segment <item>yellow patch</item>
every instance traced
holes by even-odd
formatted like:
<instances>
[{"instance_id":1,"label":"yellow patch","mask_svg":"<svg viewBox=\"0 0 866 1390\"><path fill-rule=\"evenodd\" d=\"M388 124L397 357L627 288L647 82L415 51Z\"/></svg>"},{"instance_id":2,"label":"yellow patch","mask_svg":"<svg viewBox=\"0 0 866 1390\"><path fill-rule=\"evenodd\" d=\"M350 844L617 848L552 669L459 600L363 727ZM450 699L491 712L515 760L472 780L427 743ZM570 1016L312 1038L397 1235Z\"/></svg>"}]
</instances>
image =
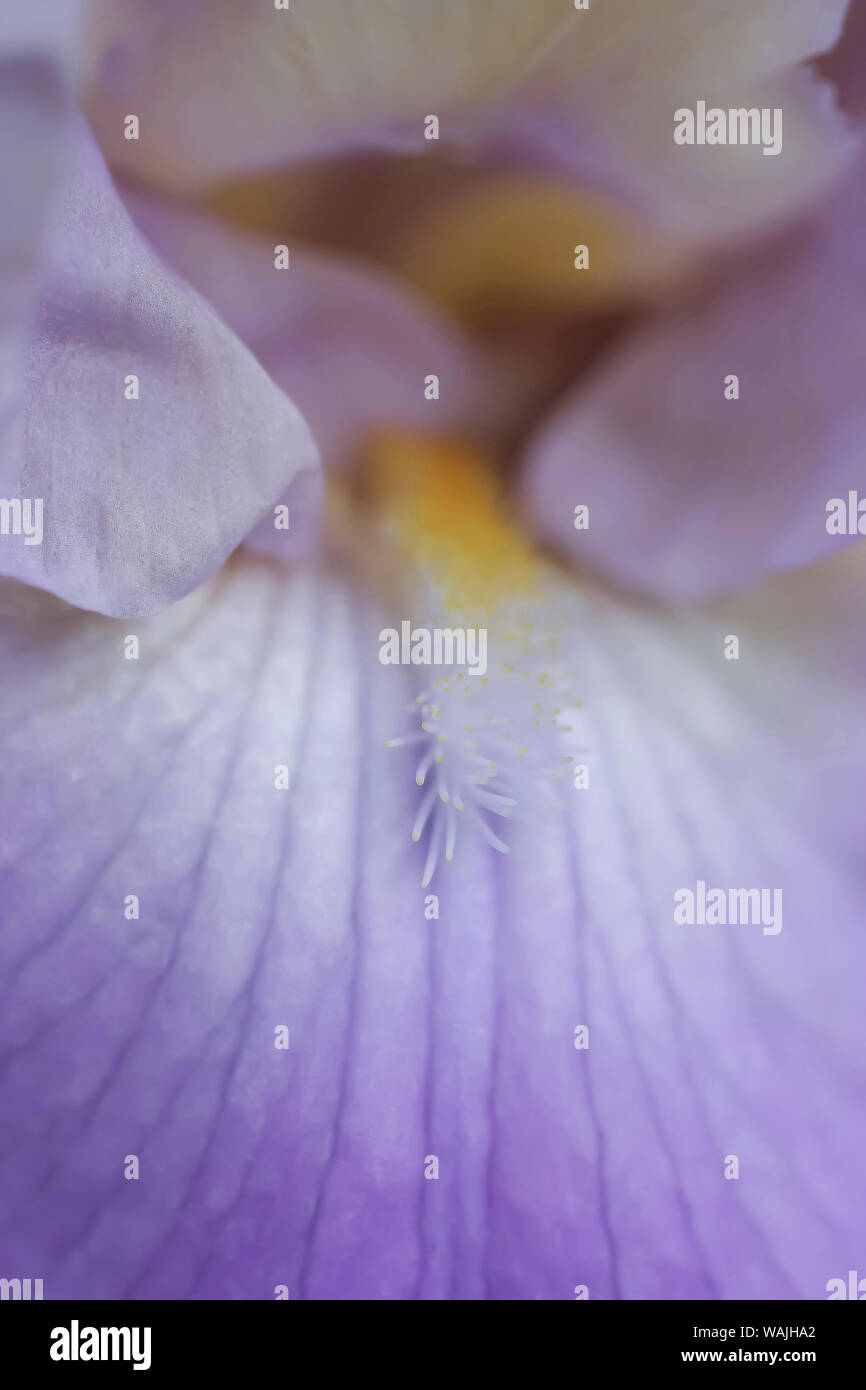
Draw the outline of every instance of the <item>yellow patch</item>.
<instances>
[{"instance_id":1,"label":"yellow patch","mask_svg":"<svg viewBox=\"0 0 866 1390\"><path fill-rule=\"evenodd\" d=\"M408 221L402 251L396 258L397 268L436 303L464 321L475 322L524 313L573 314L583 312L594 314L641 296L660 279L672 257L664 244L615 200L538 177L503 176L480 179L478 187L445 199L414 225ZM575 269L576 247L587 246L588 269Z\"/></svg>"},{"instance_id":2,"label":"yellow patch","mask_svg":"<svg viewBox=\"0 0 866 1390\"><path fill-rule=\"evenodd\" d=\"M440 592L443 609L451 613L491 615L501 603L535 594L541 571L531 546L504 506L495 465L477 450L453 440L391 432L378 438L371 448L361 482L363 492L378 517L385 540L398 551L400 560L426 576Z\"/></svg>"}]
</instances>

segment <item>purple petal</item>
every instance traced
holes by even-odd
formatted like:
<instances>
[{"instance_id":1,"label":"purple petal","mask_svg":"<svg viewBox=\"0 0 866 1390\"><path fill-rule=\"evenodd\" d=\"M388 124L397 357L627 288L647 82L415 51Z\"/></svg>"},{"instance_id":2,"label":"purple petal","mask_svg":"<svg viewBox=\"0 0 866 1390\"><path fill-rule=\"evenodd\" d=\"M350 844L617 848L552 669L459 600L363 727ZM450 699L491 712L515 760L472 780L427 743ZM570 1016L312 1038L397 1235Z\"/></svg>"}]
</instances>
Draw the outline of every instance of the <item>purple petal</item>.
<instances>
[{"instance_id":1,"label":"purple petal","mask_svg":"<svg viewBox=\"0 0 866 1390\"><path fill-rule=\"evenodd\" d=\"M35 60L49 65L68 78L78 79L81 75L83 40L83 0L42 0L38 6L21 5L5 7L0 28L0 58L30 62Z\"/></svg>"},{"instance_id":2,"label":"purple petal","mask_svg":"<svg viewBox=\"0 0 866 1390\"><path fill-rule=\"evenodd\" d=\"M137 225L165 261L201 292L297 403L311 427L326 468L337 471L354 461L360 441L374 428L391 425L436 433L468 424L476 412L482 369L468 342L409 286L358 260L311 250L308 246L290 247L290 267L274 279L274 245L171 203L130 196L129 207ZM439 399L425 397L425 378L432 373L439 377Z\"/></svg>"},{"instance_id":3,"label":"purple petal","mask_svg":"<svg viewBox=\"0 0 866 1390\"><path fill-rule=\"evenodd\" d=\"M538 531L574 558L621 582L673 600L689 600L746 585L762 574L808 563L846 543L850 536L828 534L828 503L863 485L862 438L866 424L861 365L866 355L863 298L866 287L866 252L860 230L866 210L866 182L864 168L818 223L803 228L741 273L728 276L713 292L646 328L542 427L528 449L523 480L527 506ZM589 529L575 529L575 506L589 506ZM739 399L726 399L726 381L739 377Z\"/></svg>"},{"instance_id":4,"label":"purple petal","mask_svg":"<svg viewBox=\"0 0 866 1390\"><path fill-rule=\"evenodd\" d=\"M24 399L8 403L0 462L0 493L31 505L31 534L0 535L0 571L53 591L76 605L114 614L150 613L191 589L222 563L273 502L295 481L307 495L315 486L316 452L303 418L235 337L196 296L170 277L142 245L117 198L101 158L82 131L46 226L39 288L27 358ZM44 520L42 543L38 543L34 514L41 500Z\"/></svg>"},{"instance_id":5,"label":"purple petal","mask_svg":"<svg viewBox=\"0 0 866 1390\"><path fill-rule=\"evenodd\" d=\"M24 357L38 285L42 226L67 152L71 110L63 76L57 65L40 55L25 60L18 56L0 63L0 174L4 188L15 192L7 198L0 230L0 430L5 452L7 430L11 433L23 391Z\"/></svg>"},{"instance_id":6,"label":"purple petal","mask_svg":"<svg viewBox=\"0 0 866 1390\"><path fill-rule=\"evenodd\" d=\"M575 600L576 641L584 658L591 790L575 794L559 823L524 827L505 861L467 841L440 884L440 919L425 920L418 851L407 842L418 795L400 755L383 748L407 697L402 674L377 662L378 617L348 588L245 561L160 617L136 624L141 660L123 660L128 625L68 611L46 596L9 587L2 592L2 717L5 802L0 827L3 909L0 1103L2 1242L7 1271L45 1279L45 1297L273 1298L279 1284L294 1298L571 1299L582 1283L594 1298L823 1298L826 1281L856 1266L863 1248L862 869L852 857L846 781L863 767L863 749L834 732L862 723L862 672L844 657L861 576L791 586L752 605L687 619L654 618L590 593ZM696 880L783 888L784 930L674 926L672 892ZM723 636L733 629L744 642L740 664L722 659ZM290 790L274 790L276 764L290 767ZM577 1025L590 1025L589 1050L572 1046ZM740 1158L740 1180L722 1176L729 1154ZM290 1028L289 1051L273 1047L277 1026ZM138 1181L122 1176L129 1154L141 1161ZM129 894L140 897L140 918L123 916ZM424 1180L429 1155L439 1158L439 1180Z\"/></svg>"}]
</instances>

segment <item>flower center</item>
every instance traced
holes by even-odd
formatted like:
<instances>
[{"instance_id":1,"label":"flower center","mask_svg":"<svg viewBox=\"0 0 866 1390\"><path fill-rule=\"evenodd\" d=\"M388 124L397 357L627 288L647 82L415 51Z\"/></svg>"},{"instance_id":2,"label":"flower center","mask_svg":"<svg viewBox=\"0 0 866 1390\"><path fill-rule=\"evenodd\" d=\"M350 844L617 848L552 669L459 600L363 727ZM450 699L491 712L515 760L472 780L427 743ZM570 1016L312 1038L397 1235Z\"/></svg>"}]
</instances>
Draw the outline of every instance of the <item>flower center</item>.
<instances>
[{"instance_id":1,"label":"flower center","mask_svg":"<svg viewBox=\"0 0 866 1390\"><path fill-rule=\"evenodd\" d=\"M566 776L575 755L563 750L573 743L568 711L576 706L573 677L559 647L567 616L567 588L537 555L504 506L493 465L470 447L450 441L388 433L373 445L358 487L371 517L377 560L384 563L390 601L400 592L405 609L400 615L404 640L400 649L394 628L395 660L410 664L417 682L408 731L388 740L388 747L414 746L419 755L414 780L424 791L411 833L414 842L427 835L427 855L421 882L429 885L441 858L452 859L461 826L470 825L493 849L508 853L509 847L491 827L492 818L534 818L552 804L553 779ZM446 659L422 674L417 668L431 663L420 637L440 620L449 637L472 628L484 637L485 673L470 670L466 661Z\"/></svg>"}]
</instances>

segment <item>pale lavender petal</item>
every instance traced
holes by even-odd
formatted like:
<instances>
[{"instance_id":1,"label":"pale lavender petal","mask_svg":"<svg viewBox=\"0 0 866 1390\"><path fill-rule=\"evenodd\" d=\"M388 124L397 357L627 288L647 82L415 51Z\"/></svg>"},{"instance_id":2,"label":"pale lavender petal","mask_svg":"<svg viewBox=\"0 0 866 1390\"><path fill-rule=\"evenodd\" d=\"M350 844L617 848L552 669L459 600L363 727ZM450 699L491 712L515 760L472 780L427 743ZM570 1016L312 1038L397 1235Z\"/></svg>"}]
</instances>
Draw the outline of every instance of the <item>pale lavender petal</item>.
<instances>
[{"instance_id":1,"label":"pale lavender petal","mask_svg":"<svg viewBox=\"0 0 866 1390\"><path fill-rule=\"evenodd\" d=\"M268 508L295 480L307 492L317 466L316 451L303 418L245 348L203 302L159 265L134 231L90 137L81 130L43 230L38 289L22 385L6 403L0 464L0 491L5 499L30 505L29 528L15 518L0 539L0 571L51 590L78 606L115 614L151 612L188 591L218 567ZM43 521L40 541L36 512L41 501Z\"/></svg>"},{"instance_id":2,"label":"pale lavender petal","mask_svg":"<svg viewBox=\"0 0 866 1390\"><path fill-rule=\"evenodd\" d=\"M11 55L0 54L0 179L4 188L15 193L6 198L0 230L0 438L4 449L14 447L12 432L24 389L24 358L38 286L43 223L68 150L72 111L64 69L36 45L35 56L22 57L15 44Z\"/></svg>"},{"instance_id":3,"label":"pale lavender petal","mask_svg":"<svg viewBox=\"0 0 866 1390\"><path fill-rule=\"evenodd\" d=\"M594 594L574 595L592 781L555 823L517 828L507 861L466 841L440 884L438 920L425 919L418 852L407 840L418 797L407 756L384 748L408 692L403 672L377 663L379 617L349 588L245 561L158 618L136 624L141 659L123 659L129 625L69 612L49 597L9 587L2 592L4 788L0 841L3 905L0 1105L2 1245L8 1267L45 1279L45 1297L273 1298L280 1284L296 1299L565 1299L586 1284L592 1298L823 1298L826 1282L856 1266L863 1245L862 867L849 858L847 779L863 770L862 742L837 735L862 723L862 672L845 654L863 600L832 576L741 608L678 621L651 617ZM782 887L784 930L674 926L671 895L700 876L717 884ZM723 636L734 628L744 643L739 664L723 659ZM288 792L273 785L278 764L291 769ZM573 1047L578 1025L590 1026L589 1050ZM277 1026L290 1029L290 1050L274 1048ZM138 1181L123 1178L130 1154L141 1161ZM741 1163L737 1182L723 1177L730 1154ZM130 894L140 898L140 917L123 915Z\"/></svg>"},{"instance_id":4,"label":"pale lavender petal","mask_svg":"<svg viewBox=\"0 0 866 1390\"><path fill-rule=\"evenodd\" d=\"M423 433L482 432L493 428L504 411L479 354L460 332L441 318L421 296L383 272L354 260L289 245L289 269L274 272L274 245L227 227L184 207L129 195L129 206L136 223L162 258L207 298L301 410L311 430L326 471L339 472L356 464L373 433L390 428L413 429ZM272 516L266 516L249 540L257 549L276 555L297 554L293 507L289 531L275 529Z\"/></svg>"},{"instance_id":5,"label":"pale lavender petal","mask_svg":"<svg viewBox=\"0 0 866 1390\"><path fill-rule=\"evenodd\" d=\"M597 568L615 580L680 602L747 585L764 573L812 562L852 539L828 531L828 503L866 485L862 441L866 424L862 364L866 356L866 252L861 231L866 210L866 170L862 166L848 189L817 222L800 228L785 244L727 277L712 291L645 328L541 426L527 451L523 484L527 505L537 529L578 563ZM575 530L575 506L589 506L589 528ZM734 392L733 375L738 378L739 399L725 398Z\"/></svg>"}]
</instances>

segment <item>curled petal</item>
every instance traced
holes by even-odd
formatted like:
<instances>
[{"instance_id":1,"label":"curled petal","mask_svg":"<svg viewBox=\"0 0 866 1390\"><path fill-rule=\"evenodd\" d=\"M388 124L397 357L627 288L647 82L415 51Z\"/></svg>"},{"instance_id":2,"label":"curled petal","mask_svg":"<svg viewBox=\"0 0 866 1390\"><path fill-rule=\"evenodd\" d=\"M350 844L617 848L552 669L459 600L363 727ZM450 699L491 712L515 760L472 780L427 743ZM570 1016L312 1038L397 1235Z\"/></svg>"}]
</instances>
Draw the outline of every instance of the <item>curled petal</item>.
<instances>
[{"instance_id":1,"label":"curled petal","mask_svg":"<svg viewBox=\"0 0 866 1390\"><path fill-rule=\"evenodd\" d=\"M710 295L651 324L563 405L528 446L523 493L538 530L576 560L598 569L613 579L672 600L685 601L746 585L762 574L808 563L846 543L852 536L833 532L827 507L832 499L845 499L863 482L862 439L866 422L861 365L866 354L863 306L866 266L861 230L866 212L866 178L863 167L849 189L814 224L801 228L786 244L753 261L747 274L725 279ZM589 527L575 529L575 506L589 506Z\"/></svg>"},{"instance_id":2,"label":"curled petal","mask_svg":"<svg viewBox=\"0 0 866 1390\"><path fill-rule=\"evenodd\" d=\"M129 204L136 222L163 259L202 292L303 412L328 471L339 471L354 462L371 430L390 425L432 432L482 425L480 396L485 384L481 365L469 342L436 314L423 298L395 279L356 260L291 245L288 271L274 276L274 244L227 227L199 213L156 200L130 197Z\"/></svg>"},{"instance_id":3,"label":"curled petal","mask_svg":"<svg viewBox=\"0 0 866 1390\"><path fill-rule=\"evenodd\" d=\"M235 336L197 296L171 277L144 246L117 197L102 160L87 134L81 130L43 230L38 284L23 374L5 415L0 459L0 490L7 501L30 507L29 528L15 516L0 540L0 571L53 591L74 604L114 615L152 612L190 590L224 561L266 510L294 482L308 491L317 466L316 452L304 420Z\"/></svg>"}]
</instances>

